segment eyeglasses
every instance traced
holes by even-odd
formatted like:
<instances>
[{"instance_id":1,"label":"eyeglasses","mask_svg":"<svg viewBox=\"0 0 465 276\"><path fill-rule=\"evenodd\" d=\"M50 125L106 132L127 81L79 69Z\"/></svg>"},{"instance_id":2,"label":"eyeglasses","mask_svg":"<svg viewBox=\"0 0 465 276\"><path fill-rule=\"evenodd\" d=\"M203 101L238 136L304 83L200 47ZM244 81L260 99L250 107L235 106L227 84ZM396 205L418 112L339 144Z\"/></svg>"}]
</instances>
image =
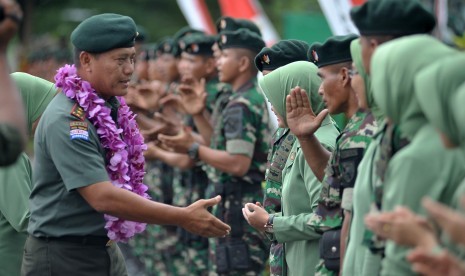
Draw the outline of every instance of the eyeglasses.
<instances>
[{"instance_id":1,"label":"eyeglasses","mask_svg":"<svg viewBox=\"0 0 465 276\"><path fill-rule=\"evenodd\" d=\"M350 78L353 78L354 76L359 74L359 72L355 69L349 69L348 72Z\"/></svg>"}]
</instances>

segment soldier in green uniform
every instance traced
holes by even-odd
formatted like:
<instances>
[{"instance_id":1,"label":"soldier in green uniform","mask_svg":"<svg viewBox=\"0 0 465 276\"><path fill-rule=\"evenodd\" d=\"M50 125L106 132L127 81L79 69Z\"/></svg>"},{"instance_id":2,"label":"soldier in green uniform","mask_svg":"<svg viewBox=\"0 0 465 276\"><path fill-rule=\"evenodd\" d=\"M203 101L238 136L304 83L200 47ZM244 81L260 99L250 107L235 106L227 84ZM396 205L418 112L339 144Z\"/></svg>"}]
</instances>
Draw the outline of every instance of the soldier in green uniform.
<instances>
[{"instance_id":1,"label":"soldier in green uniform","mask_svg":"<svg viewBox=\"0 0 465 276\"><path fill-rule=\"evenodd\" d=\"M277 214L270 214L258 204L249 203L244 206L243 213L248 222L257 229L266 233L274 240L284 244L285 257L282 275L314 275L319 259L318 245L321 234L313 228L306 225L316 209L321 188L321 183L315 176L306 162L297 140L289 149L289 155L284 162L284 167L282 171L282 196L281 201L283 208ZM318 93L321 81L317 74L317 66L306 61L297 61L284 66L273 71L260 80L260 85L271 104L278 118L279 126L286 128L286 104L285 100L290 91L297 86L305 91L312 100L312 106L316 113L320 112L324 107L321 97ZM340 134L332 121L328 116L317 131L315 135L322 144L333 151L336 138ZM284 158L279 151L278 158ZM289 140L291 134L285 139ZM282 146L286 146L286 140Z\"/></svg>"},{"instance_id":2,"label":"soldier in green uniform","mask_svg":"<svg viewBox=\"0 0 465 276\"><path fill-rule=\"evenodd\" d=\"M21 102L21 98L10 77L6 51L10 40L16 33L22 18L22 12L19 5L15 1L9 0L1 0L0 5L3 9L5 17L0 23L0 83L2 83L0 107L0 145L1 149L0 158L0 166L7 166L12 164L16 161L23 151L27 139L26 122L24 108Z\"/></svg>"},{"instance_id":3,"label":"soldier in green uniform","mask_svg":"<svg viewBox=\"0 0 465 276\"><path fill-rule=\"evenodd\" d=\"M426 57L433 56L439 56L446 58L458 52L439 41L427 35L415 35L397 39L380 47L374 54L372 60L372 82L374 90L374 98L389 119L399 126L401 133L410 141L409 145L396 153L391 159L386 169L382 198L382 211L393 211L396 206L406 206L416 213L423 214L423 209L420 204L422 197L427 196L446 204L451 204L455 192L461 180L465 177L464 160L459 151L445 151L439 136L434 127L428 123L426 118L419 105L414 89L414 82L416 74L423 68L433 63ZM381 275L415 275L405 257L408 249L388 240L386 244L385 255L381 267ZM385 231L389 231L389 224L385 224ZM392 62L395 60L402 60L406 63ZM419 47L426 44L429 47Z\"/></svg>"},{"instance_id":4,"label":"soldier in green uniform","mask_svg":"<svg viewBox=\"0 0 465 276\"><path fill-rule=\"evenodd\" d=\"M140 183L143 176L143 142L133 118L123 99L115 97L125 95L134 69L134 41L137 34L134 21L130 17L114 14L101 14L89 18L80 23L71 36L71 41L75 47L76 66L64 66L56 76L57 86L62 87L64 91L55 97L44 112L36 132L34 148L35 156L33 187L30 198L31 214L22 265L22 275L125 275L126 271L123 259L116 245L111 239L124 240L143 230L143 225L136 222L179 225L194 233L209 236L225 236L230 228L207 212L206 208L219 202L220 198L199 201L185 208L175 207L147 200L146 187Z\"/></svg>"},{"instance_id":5,"label":"soldier in green uniform","mask_svg":"<svg viewBox=\"0 0 465 276\"><path fill-rule=\"evenodd\" d=\"M349 236L342 274L347 275L373 275L379 273L380 263L384 249L383 241L379 239L366 229L363 221L366 214L371 211L377 212L381 206L382 190L385 169L391 157L408 143L405 139L400 139L399 131L394 126L388 127L382 112L373 99L373 90L369 76L365 76L365 84L366 100L368 106L378 122L378 129L359 166L353 196L352 221L350 227ZM351 17L361 34L359 45L352 45L354 53L359 53L353 56L358 72L365 72L369 75L371 57L379 45L396 38L417 33L426 33L432 31L435 25L434 16L429 12L416 0L403 1L399 0L388 0L384 1L368 1L363 5L352 9ZM383 148L385 153L381 154L382 140L386 141ZM390 139L393 143L386 143ZM395 137L388 139L384 137Z\"/></svg>"},{"instance_id":6,"label":"soldier in green uniform","mask_svg":"<svg viewBox=\"0 0 465 276\"><path fill-rule=\"evenodd\" d=\"M282 170L286 162L295 139L287 127L285 128L278 127L274 133L271 140L270 148L267 159L267 167L265 175L265 189L263 202L263 206L268 213L272 214L281 212L281 202ZM309 46L306 42L298 40L291 39L289 40L282 40L270 47L265 47L259 52L255 58L255 65L260 72L265 76L272 71L292 62L307 60L307 53ZM283 264L283 244L276 241L272 241L269 260L270 270L271 275L278 276L282 275Z\"/></svg>"}]
</instances>

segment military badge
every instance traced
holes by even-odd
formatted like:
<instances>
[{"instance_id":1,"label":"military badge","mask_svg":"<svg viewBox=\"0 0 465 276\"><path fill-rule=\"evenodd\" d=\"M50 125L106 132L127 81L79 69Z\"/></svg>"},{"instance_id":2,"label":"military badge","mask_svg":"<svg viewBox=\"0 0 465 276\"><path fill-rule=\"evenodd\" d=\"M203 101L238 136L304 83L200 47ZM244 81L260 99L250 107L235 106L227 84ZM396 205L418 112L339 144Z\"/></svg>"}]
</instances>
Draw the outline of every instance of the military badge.
<instances>
[{"instance_id":1,"label":"military badge","mask_svg":"<svg viewBox=\"0 0 465 276\"><path fill-rule=\"evenodd\" d=\"M73 107L70 114L75 117L82 121L84 121L84 120L86 116L85 112L81 106L80 106L76 103Z\"/></svg>"},{"instance_id":2,"label":"military badge","mask_svg":"<svg viewBox=\"0 0 465 276\"><path fill-rule=\"evenodd\" d=\"M171 48L171 46L167 43L165 43L164 46L164 52L166 53L170 52Z\"/></svg>"},{"instance_id":3,"label":"military badge","mask_svg":"<svg viewBox=\"0 0 465 276\"><path fill-rule=\"evenodd\" d=\"M183 50L187 49L186 48L186 46L185 42L181 40L182 41L178 41L180 42L178 43L180 48Z\"/></svg>"},{"instance_id":4,"label":"military badge","mask_svg":"<svg viewBox=\"0 0 465 276\"><path fill-rule=\"evenodd\" d=\"M70 139L73 140L84 140L88 141L89 139L88 126L87 122L77 121L74 121L70 122Z\"/></svg>"},{"instance_id":5,"label":"military badge","mask_svg":"<svg viewBox=\"0 0 465 276\"><path fill-rule=\"evenodd\" d=\"M313 62L315 63L319 61L319 58L317 52L314 50L312 50L312 52Z\"/></svg>"},{"instance_id":6,"label":"military badge","mask_svg":"<svg viewBox=\"0 0 465 276\"><path fill-rule=\"evenodd\" d=\"M221 42L222 44L226 44L227 42L227 36L223 34L221 37Z\"/></svg>"},{"instance_id":7,"label":"military badge","mask_svg":"<svg viewBox=\"0 0 465 276\"><path fill-rule=\"evenodd\" d=\"M220 29L222 30L226 28L227 24L226 20L224 19L223 18L220 22Z\"/></svg>"},{"instance_id":8,"label":"military badge","mask_svg":"<svg viewBox=\"0 0 465 276\"><path fill-rule=\"evenodd\" d=\"M199 52L199 46L196 44L192 44L191 47L193 53L195 53Z\"/></svg>"},{"instance_id":9,"label":"military badge","mask_svg":"<svg viewBox=\"0 0 465 276\"><path fill-rule=\"evenodd\" d=\"M266 54L264 54L262 58L262 61L267 64L270 64L270 59L268 55Z\"/></svg>"}]
</instances>

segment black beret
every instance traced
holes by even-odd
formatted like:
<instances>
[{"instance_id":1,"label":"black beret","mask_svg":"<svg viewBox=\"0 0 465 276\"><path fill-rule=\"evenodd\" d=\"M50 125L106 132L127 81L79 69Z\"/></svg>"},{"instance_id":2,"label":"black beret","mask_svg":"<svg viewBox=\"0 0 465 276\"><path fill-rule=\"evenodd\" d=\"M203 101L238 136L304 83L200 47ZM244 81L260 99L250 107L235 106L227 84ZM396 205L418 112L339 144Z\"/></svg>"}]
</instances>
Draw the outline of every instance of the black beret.
<instances>
[{"instance_id":1,"label":"black beret","mask_svg":"<svg viewBox=\"0 0 465 276\"><path fill-rule=\"evenodd\" d=\"M200 34L193 34L185 37L180 40L179 43L182 51L190 54L197 55L202 55L211 56L213 55L212 46L216 41L216 37L215 36Z\"/></svg>"},{"instance_id":2,"label":"black beret","mask_svg":"<svg viewBox=\"0 0 465 276\"><path fill-rule=\"evenodd\" d=\"M185 37L194 34L205 34L203 31L189 27L190 26L186 26L177 31L173 37L174 42L173 45L174 46L173 51L173 55L178 56L181 54L181 47L179 44L180 40Z\"/></svg>"},{"instance_id":3,"label":"black beret","mask_svg":"<svg viewBox=\"0 0 465 276\"><path fill-rule=\"evenodd\" d=\"M296 61L303 61L307 60L307 52L309 48L309 44L304 41L291 39L289 40L282 40L278 42L269 48L265 47L259 52L255 58L255 65L259 71L268 70L274 70L280 67Z\"/></svg>"},{"instance_id":4,"label":"black beret","mask_svg":"<svg viewBox=\"0 0 465 276\"><path fill-rule=\"evenodd\" d=\"M361 6L352 8L350 15L355 25L358 29L361 35L367 36L372 35L386 35L401 36L414 34L429 33L434 29L436 23L434 15L424 8L422 4L416 0L370 0Z\"/></svg>"},{"instance_id":5,"label":"black beret","mask_svg":"<svg viewBox=\"0 0 465 276\"><path fill-rule=\"evenodd\" d=\"M260 30L258 26L253 22L249 20L229 17L225 16L227 17L222 17L218 19L216 23L217 30L218 34L224 31L235 31L241 28L244 28L249 30L257 34L261 37L262 35Z\"/></svg>"},{"instance_id":6,"label":"black beret","mask_svg":"<svg viewBox=\"0 0 465 276\"><path fill-rule=\"evenodd\" d=\"M218 44L220 49L235 48L241 48L250 50L255 53L259 53L264 46L265 48L265 43L261 37L257 34L245 28L240 29L235 31L225 31L221 32L218 38Z\"/></svg>"},{"instance_id":7,"label":"black beret","mask_svg":"<svg viewBox=\"0 0 465 276\"><path fill-rule=\"evenodd\" d=\"M77 49L88 52L95 53L102 53L113 49L133 47L137 36L136 25L132 18L117 14L106 13L90 17L80 23L74 30L71 35L71 42Z\"/></svg>"},{"instance_id":8,"label":"black beret","mask_svg":"<svg viewBox=\"0 0 465 276\"><path fill-rule=\"evenodd\" d=\"M311 45L307 53L308 59L320 68L326 66L345 62L352 61L352 58L350 50L351 41L359 37L357 35L353 34L342 36L333 36L326 40L323 44L319 43L315 43Z\"/></svg>"}]
</instances>

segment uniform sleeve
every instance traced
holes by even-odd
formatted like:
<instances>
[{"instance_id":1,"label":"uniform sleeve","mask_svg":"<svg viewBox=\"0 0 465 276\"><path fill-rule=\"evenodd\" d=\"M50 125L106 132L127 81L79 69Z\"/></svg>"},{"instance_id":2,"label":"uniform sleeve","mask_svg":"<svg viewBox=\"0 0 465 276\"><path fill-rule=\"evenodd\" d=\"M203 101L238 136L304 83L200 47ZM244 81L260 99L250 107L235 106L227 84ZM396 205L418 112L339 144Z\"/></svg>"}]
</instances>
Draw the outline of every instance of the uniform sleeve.
<instances>
[{"instance_id":1,"label":"uniform sleeve","mask_svg":"<svg viewBox=\"0 0 465 276\"><path fill-rule=\"evenodd\" d=\"M29 160L25 153L23 153L15 164L12 165L7 168L0 169L0 213L16 231L24 233L26 232L30 215L29 210L29 198L31 191L32 171Z\"/></svg>"},{"instance_id":2,"label":"uniform sleeve","mask_svg":"<svg viewBox=\"0 0 465 276\"><path fill-rule=\"evenodd\" d=\"M312 213L303 213L298 215L276 217L273 224L275 239L281 243L302 240L313 240L321 238L321 234L317 233L314 227L306 223L314 214ZM321 184L308 166L301 150L296 156L296 160L294 162L294 166L298 166L298 169L302 177L303 183L293 183L290 185L305 185L309 198L309 207L310 205L313 212L317 208Z\"/></svg>"},{"instance_id":3,"label":"uniform sleeve","mask_svg":"<svg viewBox=\"0 0 465 276\"><path fill-rule=\"evenodd\" d=\"M256 128L254 122L254 116L246 104L242 103L236 103L234 104L228 105L224 111L223 122L226 141L226 151L231 154L238 154L245 155L252 158L254 151L255 142L257 138L256 135Z\"/></svg>"},{"instance_id":4,"label":"uniform sleeve","mask_svg":"<svg viewBox=\"0 0 465 276\"><path fill-rule=\"evenodd\" d=\"M0 123L0 146L1 150L0 155L0 166L8 166L14 163L18 158L23 150L22 139L20 132L12 126L5 123Z\"/></svg>"},{"instance_id":5,"label":"uniform sleeve","mask_svg":"<svg viewBox=\"0 0 465 276\"><path fill-rule=\"evenodd\" d=\"M88 120L81 122L85 124L81 126L79 133L75 132L80 122L69 116L63 119L55 120L54 126L48 125L45 137L45 143L49 153L68 191L100 182L110 181L105 166L105 162L99 148L99 140L94 127Z\"/></svg>"}]
</instances>

